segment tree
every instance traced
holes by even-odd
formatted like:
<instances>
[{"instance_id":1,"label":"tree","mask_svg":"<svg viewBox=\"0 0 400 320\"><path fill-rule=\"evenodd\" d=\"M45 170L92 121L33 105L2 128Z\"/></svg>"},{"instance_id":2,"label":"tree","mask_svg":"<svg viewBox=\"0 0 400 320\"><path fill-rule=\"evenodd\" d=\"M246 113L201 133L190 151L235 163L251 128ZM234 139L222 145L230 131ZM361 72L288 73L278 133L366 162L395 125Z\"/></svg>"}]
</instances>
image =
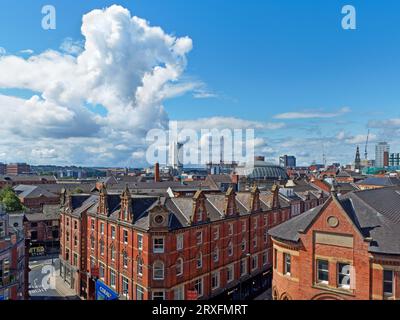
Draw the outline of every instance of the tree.
<instances>
[{"instance_id":1,"label":"tree","mask_svg":"<svg viewBox=\"0 0 400 320\"><path fill-rule=\"evenodd\" d=\"M0 201L4 206L7 212L14 212L23 210L24 208L20 200L16 195L13 189L9 187L6 187L0 191Z\"/></svg>"},{"instance_id":2,"label":"tree","mask_svg":"<svg viewBox=\"0 0 400 320\"><path fill-rule=\"evenodd\" d=\"M6 187L2 189L0 189L0 202L2 202L4 197L8 194L12 192L14 192L12 188L10 187Z\"/></svg>"}]
</instances>

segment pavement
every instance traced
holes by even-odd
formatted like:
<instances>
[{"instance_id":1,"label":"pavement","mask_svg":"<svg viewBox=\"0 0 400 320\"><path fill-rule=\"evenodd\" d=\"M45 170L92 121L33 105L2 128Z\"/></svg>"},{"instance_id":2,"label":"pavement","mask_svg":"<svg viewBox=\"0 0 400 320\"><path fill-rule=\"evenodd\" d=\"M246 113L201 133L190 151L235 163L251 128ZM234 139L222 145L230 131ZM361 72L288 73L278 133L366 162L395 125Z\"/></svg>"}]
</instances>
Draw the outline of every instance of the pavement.
<instances>
[{"instance_id":1,"label":"pavement","mask_svg":"<svg viewBox=\"0 0 400 320\"><path fill-rule=\"evenodd\" d=\"M272 289L269 289L267 290L260 295L255 298L254 300L272 300Z\"/></svg>"},{"instance_id":2,"label":"pavement","mask_svg":"<svg viewBox=\"0 0 400 320\"><path fill-rule=\"evenodd\" d=\"M34 257L30 259L29 266L31 270L29 274L29 293L31 297L31 300L78 300L80 299L73 290L67 287L59 275L59 261L58 257Z\"/></svg>"}]
</instances>

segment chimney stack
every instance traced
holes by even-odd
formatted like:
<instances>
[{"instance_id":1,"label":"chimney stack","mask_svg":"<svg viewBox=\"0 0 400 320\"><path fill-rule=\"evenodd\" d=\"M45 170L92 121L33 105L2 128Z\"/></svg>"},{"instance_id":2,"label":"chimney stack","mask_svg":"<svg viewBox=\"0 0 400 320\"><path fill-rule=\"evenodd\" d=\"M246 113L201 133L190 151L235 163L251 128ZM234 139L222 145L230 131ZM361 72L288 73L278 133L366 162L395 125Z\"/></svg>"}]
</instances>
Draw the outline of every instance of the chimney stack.
<instances>
[{"instance_id":1,"label":"chimney stack","mask_svg":"<svg viewBox=\"0 0 400 320\"><path fill-rule=\"evenodd\" d=\"M160 182L160 171L159 164L158 162L155 164L154 175L155 182Z\"/></svg>"}]
</instances>

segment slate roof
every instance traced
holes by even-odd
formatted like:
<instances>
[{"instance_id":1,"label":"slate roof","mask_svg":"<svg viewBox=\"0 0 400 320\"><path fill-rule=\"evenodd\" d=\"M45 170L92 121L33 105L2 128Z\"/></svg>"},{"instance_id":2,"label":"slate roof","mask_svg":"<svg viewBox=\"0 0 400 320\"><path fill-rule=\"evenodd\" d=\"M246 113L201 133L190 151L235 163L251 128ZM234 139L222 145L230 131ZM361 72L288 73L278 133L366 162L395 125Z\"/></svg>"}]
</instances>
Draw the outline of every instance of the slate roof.
<instances>
[{"instance_id":1,"label":"slate roof","mask_svg":"<svg viewBox=\"0 0 400 320\"><path fill-rule=\"evenodd\" d=\"M131 182L119 181L118 183L113 185L107 186L107 190L111 192L120 193L125 189L127 185L130 190L132 194L138 191L149 192L166 192L168 188L186 188L184 187L193 188L197 188L201 185L202 181L194 181L186 182L182 183L178 181L166 181L156 182L152 181L146 182Z\"/></svg>"},{"instance_id":2,"label":"slate roof","mask_svg":"<svg viewBox=\"0 0 400 320\"><path fill-rule=\"evenodd\" d=\"M339 202L346 213L364 237L373 239L370 243L369 250L371 252L387 254L400 254L400 188L382 188L380 189L366 190L347 193L346 195L339 197ZM279 239L296 242L299 242L299 232L310 226L313 220L324 206L319 206L304 213L268 231L270 235Z\"/></svg>"},{"instance_id":3,"label":"slate roof","mask_svg":"<svg viewBox=\"0 0 400 320\"><path fill-rule=\"evenodd\" d=\"M64 189L68 191L73 191L77 189L81 189L84 193L88 193L94 188L95 184L93 183L56 183L52 184L44 184L39 186L49 192L59 195L61 194L62 189Z\"/></svg>"},{"instance_id":4,"label":"slate roof","mask_svg":"<svg viewBox=\"0 0 400 320\"><path fill-rule=\"evenodd\" d=\"M42 212L38 213L26 213L25 216L26 219L31 222L42 221L54 220L58 220L60 216L60 206L58 205L44 205L43 208Z\"/></svg>"},{"instance_id":5,"label":"slate roof","mask_svg":"<svg viewBox=\"0 0 400 320\"><path fill-rule=\"evenodd\" d=\"M193 203L194 201L192 197L176 197L143 195L135 194L131 192L131 201L134 217L133 221L133 226L143 229L150 228L149 211L160 203L169 211L168 223L169 229L172 230L190 226L193 212ZM224 219L225 200L226 194L211 194L203 193L204 197L206 211L211 221L216 221ZM91 214L96 214L98 209L99 195L96 194L92 195L78 194L72 195L73 211L73 215L79 215L86 210ZM117 220L119 215L121 201L119 193L107 191L108 215L108 219ZM250 214L249 201L250 203L250 193L238 193L236 200L236 206L240 215L245 215ZM262 206L267 210L272 209L266 203L261 202ZM195 195L200 196L200 191ZM262 201L260 193L260 200Z\"/></svg>"},{"instance_id":6,"label":"slate roof","mask_svg":"<svg viewBox=\"0 0 400 320\"><path fill-rule=\"evenodd\" d=\"M9 175L0 175L0 181L12 181L15 183L19 183L23 184L24 181L35 181L39 182L46 181L46 182L51 181L56 182L56 178L53 176L48 176L28 175L15 175L17 176Z\"/></svg>"},{"instance_id":7,"label":"slate roof","mask_svg":"<svg viewBox=\"0 0 400 320\"><path fill-rule=\"evenodd\" d=\"M319 213L323 207L323 205L319 205L321 206L316 207L297 216L296 216L289 220L269 230L268 234L269 233L272 237L276 238L295 242L299 241L300 237L300 232L306 229L310 225L313 220Z\"/></svg>"},{"instance_id":8,"label":"slate roof","mask_svg":"<svg viewBox=\"0 0 400 320\"><path fill-rule=\"evenodd\" d=\"M96 195L92 195L88 197L87 196L79 197L80 199L79 204L83 199L82 205L74 209L72 214L76 216L80 216L84 211L96 204L97 204L98 200L98 196ZM75 197L74 195L73 198Z\"/></svg>"},{"instance_id":9,"label":"slate roof","mask_svg":"<svg viewBox=\"0 0 400 320\"><path fill-rule=\"evenodd\" d=\"M261 205L262 209L265 210L271 209L272 205L273 195L271 191L263 191L260 193L260 197ZM281 208L285 208L290 207L290 202L286 199L280 194L279 195L279 203Z\"/></svg>"},{"instance_id":10,"label":"slate roof","mask_svg":"<svg viewBox=\"0 0 400 320\"><path fill-rule=\"evenodd\" d=\"M48 191L44 188L40 186L36 185L19 185L13 188L17 195L22 198L37 198L43 196L43 197L52 198L58 198L58 195L55 194Z\"/></svg>"},{"instance_id":11,"label":"slate roof","mask_svg":"<svg viewBox=\"0 0 400 320\"><path fill-rule=\"evenodd\" d=\"M337 189L339 193L344 193L352 191L356 191L360 189L359 188L356 183L350 183L336 182L336 189Z\"/></svg>"},{"instance_id":12,"label":"slate roof","mask_svg":"<svg viewBox=\"0 0 400 320\"><path fill-rule=\"evenodd\" d=\"M387 187L394 186L400 186L400 179L392 177L369 177L359 182L358 183L358 184L363 185L371 185Z\"/></svg>"}]
</instances>

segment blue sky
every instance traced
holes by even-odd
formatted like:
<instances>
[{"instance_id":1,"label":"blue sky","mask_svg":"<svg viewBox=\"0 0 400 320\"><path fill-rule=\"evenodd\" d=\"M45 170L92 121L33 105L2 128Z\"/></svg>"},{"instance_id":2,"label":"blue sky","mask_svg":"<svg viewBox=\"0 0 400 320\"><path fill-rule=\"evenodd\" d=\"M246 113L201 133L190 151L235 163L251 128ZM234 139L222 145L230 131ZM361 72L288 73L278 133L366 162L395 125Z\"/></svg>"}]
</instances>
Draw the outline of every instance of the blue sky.
<instances>
[{"instance_id":1,"label":"blue sky","mask_svg":"<svg viewBox=\"0 0 400 320\"><path fill-rule=\"evenodd\" d=\"M184 81L201 83L200 93L206 93L210 97L199 99L191 91L162 101L169 119L184 121L217 117L229 117L258 122L285 124L277 130L260 130L257 135L265 140L260 151L275 161L280 153L292 153L298 156L301 164L322 160L322 145L330 161L352 162L357 143L362 145L369 127L372 141L387 140L392 144L392 150L400 153L400 147L396 142L400 133L399 95L400 2L384 0L317 1L309 0L230 1L220 0L185 1L181 0L80 1L73 4L69 1L53 0L49 2L33 0L10 1L0 0L0 45L8 54L29 58L28 54L19 51L29 49L39 54L49 49L58 50L65 39L70 37L74 41L84 41L81 31L82 16L94 9L99 9L118 4L128 9L132 15L145 19L153 26L160 26L165 33L179 37L189 36L193 42L193 48L187 55L187 65L180 78ZM46 4L53 4L57 11L57 30L46 31L41 28L41 7ZM357 30L343 30L341 26L341 8L347 4L354 5L357 15ZM5 87L0 84L0 94L28 99L36 90ZM54 158L44 156L39 153L30 160L37 163L62 162L62 155L53 151ZM11 157L4 146L4 160L24 160ZM68 161L92 164L77 157ZM102 107L98 105L93 111L104 115ZM115 160L104 160L103 164L115 164ZM45 144L57 144L57 139ZM130 160L120 159L121 165ZM369 152L373 155L372 145Z\"/></svg>"}]
</instances>

